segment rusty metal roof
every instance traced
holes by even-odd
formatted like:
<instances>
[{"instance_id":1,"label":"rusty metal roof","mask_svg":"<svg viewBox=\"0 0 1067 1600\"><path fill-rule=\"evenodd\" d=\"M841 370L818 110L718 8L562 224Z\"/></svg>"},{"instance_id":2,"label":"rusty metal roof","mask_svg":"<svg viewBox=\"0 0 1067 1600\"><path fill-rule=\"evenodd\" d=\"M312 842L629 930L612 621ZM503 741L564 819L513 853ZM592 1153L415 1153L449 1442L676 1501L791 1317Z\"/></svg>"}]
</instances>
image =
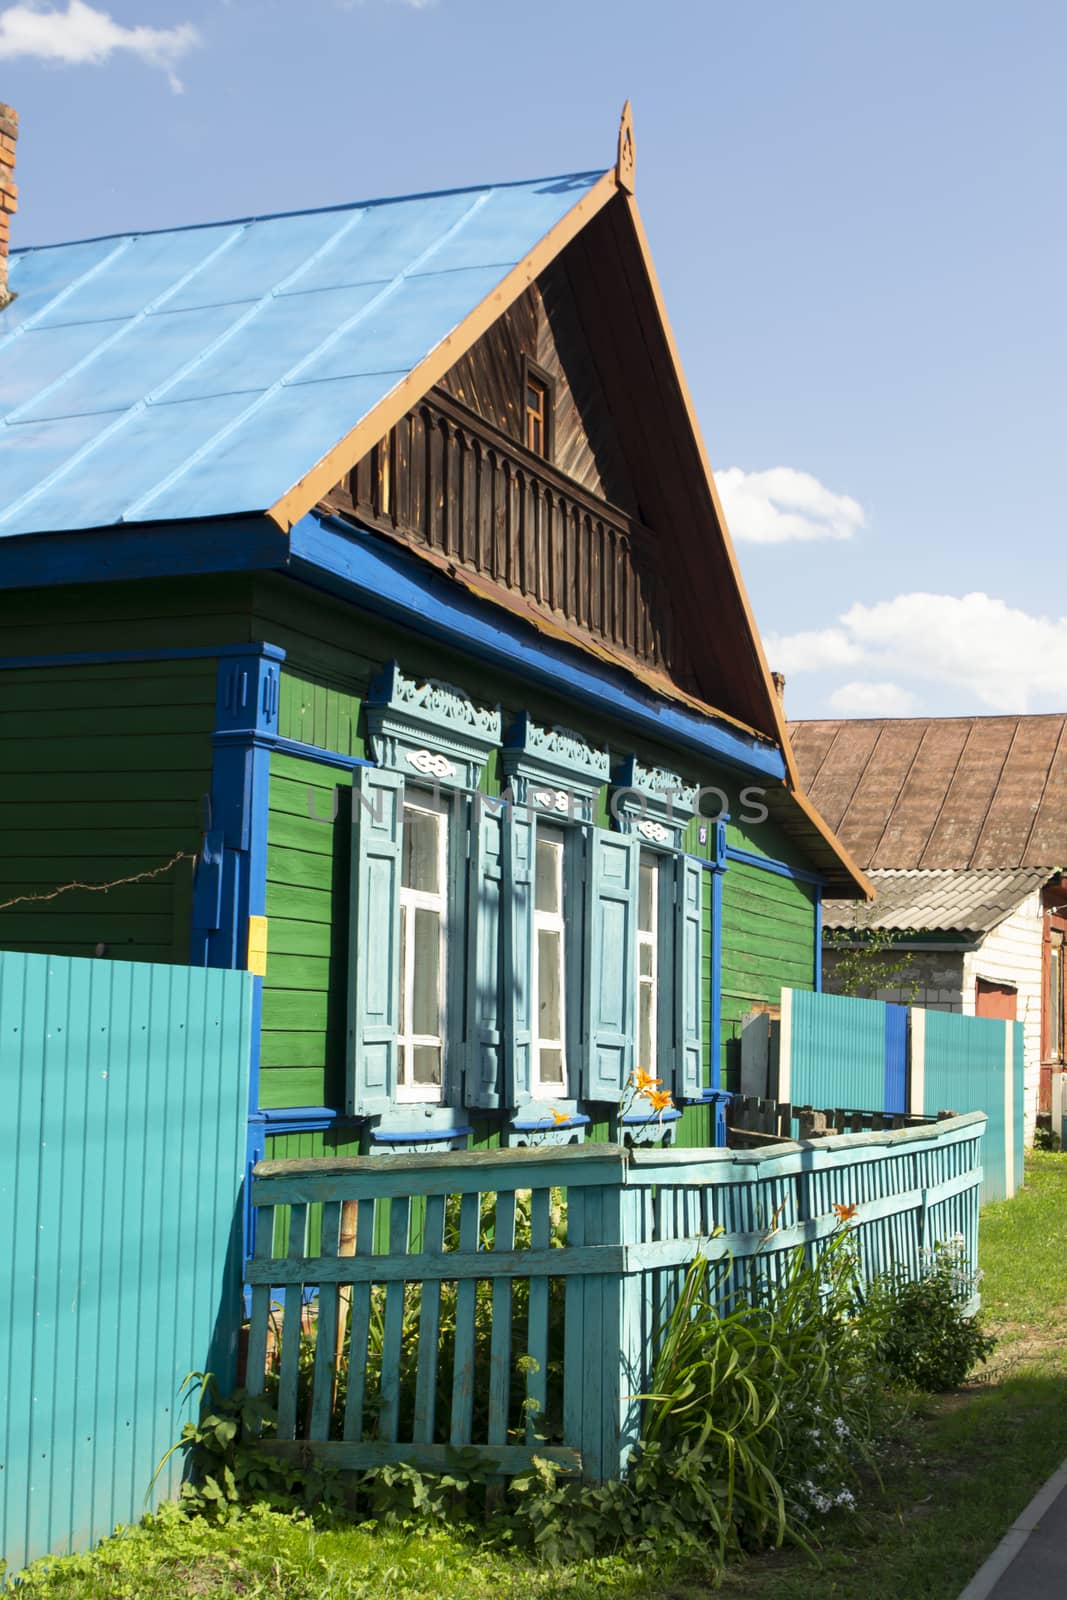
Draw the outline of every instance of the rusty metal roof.
<instances>
[{"instance_id":1,"label":"rusty metal roof","mask_svg":"<svg viewBox=\"0 0 1067 1600\"><path fill-rule=\"evenodd\" d=\"M873 870L870 875L877 891L877 900L868 908L851 901L824 901L824 926L837 929L875 928L982 935L998 925L1029 895L1049 881L1049 869L1032 867L1012 870L983 869Z\"/></svg>"},{"instance_id":2,"label":"rusty metal roof","mask_svg":"<svg viewBox=\"0 0 1067 1600\"><path fill-rule=\"evenodd\" d=\"M1063 869L1067 864L1067 714L911 719L820 720L790 723L789 731L801 785L862 867L875 875L886 869Z\"/></svg>"}]
</instances>

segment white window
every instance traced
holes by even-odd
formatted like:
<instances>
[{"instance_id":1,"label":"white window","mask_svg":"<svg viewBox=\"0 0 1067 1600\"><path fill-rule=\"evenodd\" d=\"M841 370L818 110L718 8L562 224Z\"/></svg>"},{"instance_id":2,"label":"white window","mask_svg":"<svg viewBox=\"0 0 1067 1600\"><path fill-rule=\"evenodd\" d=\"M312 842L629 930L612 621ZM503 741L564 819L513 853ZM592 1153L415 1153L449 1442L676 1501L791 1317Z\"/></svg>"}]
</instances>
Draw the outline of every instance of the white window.
<instances>
[{"instance_id":1,"label":"white window","mask_svg":"<svg viewBox=\"0 0 1067 1600\"><path fill-rule=\"evenodd\" d=\"M539 825L536 842L533 974L533 1051L534 1095L565 1095L567 1080L565 1045L565 931L563 908L565 840L562 831Z\"/></svg>"},{"instance_id":2,"label":"white window","mask_svg":"<svg viewBox=\"0 0 1067 1600\"><path fill-rule=\"evenodd\" d=\"M400 899L400 1031L398 1035L398 1100L440 1102L443 1094L447 936L447 869L448 817L443 807L410 791L403 805L402 860Z\"/></svg>"},{"instance_id":3,"label":"white window","mask_svg":"<svg viewBox=\"0 0 1067 1600\"><path fill-rule=\"evenodd\" d=\"M650 1075L655 1075L657 1054L658 958L658 927L659 861L652 853L641 852L639 875L637 938L637 1067Z\"/></svg>"}]
</instances>

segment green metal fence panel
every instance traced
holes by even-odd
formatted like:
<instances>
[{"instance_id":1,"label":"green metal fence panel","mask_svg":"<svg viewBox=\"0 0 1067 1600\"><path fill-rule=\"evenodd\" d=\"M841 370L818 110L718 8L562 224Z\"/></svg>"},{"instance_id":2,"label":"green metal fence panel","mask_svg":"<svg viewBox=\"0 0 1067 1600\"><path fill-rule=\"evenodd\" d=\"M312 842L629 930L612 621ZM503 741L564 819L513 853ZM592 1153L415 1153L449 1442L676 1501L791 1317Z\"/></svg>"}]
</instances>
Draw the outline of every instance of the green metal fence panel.
<instances>
[{"instance_id":1,"label":"green metal fence panel","mask_svg":"<svg viewBox=\"0 0 1067 1600\"><path fill-rule=\"evenodd\" d=\"M0 1312L0 1551L12 1572L40 1555L82 1549L123 1522L138 1520L154 1466L181 1430L178 1389L189 1370L209 1368L232 1380L241 1309L239 1195L243 1174L250 1044L251 978L244 973L0 952L0 1090L8 1117L8 1135L0 1149L0 1232L8 1291ZM175 1489L177 1462L156 1486L159 1499Z\"/></svg>"},{"instance_id":2,"label":"green metal fence panel","mask_svg":"<svg viewBox=\"0 0 1067 1600\"><path fill-rule=\"evenodd\" d=\"M881 1002L823 993L783 989L778 1099L795 1105L838 1106L870 1110L885 1110L887 1007Z\"/></svg>"},{"instance_id":3,"label":"green metal fence panel","mask_svg":"<svg viewBox=\"0 0 1067 1600\"><path fill-rule=\"evenodd\" d=\"M279 1425L263 1448L283 1457L359 1470L399 1461L434 1472L456 1464L456 1449L474 1453L484 1468L506 1475L527 1469L535 1453L595 1482L617 1477L635 1440L659 1331L697 1253L719 1263L727 1296L777 1282L797 1248L817 1256L843 1224L839 1207L856 1207L853 1227L865 1278L887 1271L920 1274L924 1250L960 1234L970 1270L976 1267L983 1114L914 1128L779 1144L767 1150L629 1150L616 1145L263 1162L254 1169L252 1201L260 1211L255 1258L245 1266L253 1297L247 1381L250 1392L277 1394ZM341 1254L330 1217L346 1205L357 1207L355 1254ZM323 1208L321 1245L312 1252L306 1221L313 1206ZM288 1240L275 1245L274 1213L288 1206ZM300 1359L304 1343L315 1344L314 1360ZM387 1245L376 1248L387 1215Z\"/></svg>"},{"instance_id":4,"label":"green metal fence panel","mask_svg":"<svg viewBox=\"0 0 1067 1600\"><path fill-rule=\"evenodd\" d=\"M1011 1196L1022 1179L1021 1140L1023 1126L1021 1088L1017 1089L1012 1057L1016 1053L1022 1069L1021 1024L935 1011L912 1011L912 1081L921 1090L922 1104L918 1109L930 1116L944 1109L962 1113L982 1110L988 1119L984 1148L983 1203Z\"/></svg>"}]
</instances>

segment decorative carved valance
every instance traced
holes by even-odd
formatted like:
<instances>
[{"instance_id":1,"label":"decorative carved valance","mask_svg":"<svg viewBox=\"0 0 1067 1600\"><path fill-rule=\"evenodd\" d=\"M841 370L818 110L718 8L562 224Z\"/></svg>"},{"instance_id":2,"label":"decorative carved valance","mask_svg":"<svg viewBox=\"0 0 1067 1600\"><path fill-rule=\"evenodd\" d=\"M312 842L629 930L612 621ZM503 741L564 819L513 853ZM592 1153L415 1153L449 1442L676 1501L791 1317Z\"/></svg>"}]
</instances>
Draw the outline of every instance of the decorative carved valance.
<instances>
[{"instance_id":1,"label":"decorative carved valance","mask_svg":"<svg viewBox=\"0 0 1067 1600\"><path fill-rule=\"evenodd\" d=\"M530 806L540 814L561 819L592 822L600 789L609 780L610 766L608 752L592 745L579 733L560 727L545 728L532 721L528 713L523 713L514 723L502 752L502 765L516 804Z\"/></svg>"},{"instance_id":2,"label":"decorative carved valance","mask_svg":"<svg viewBox=\"0 0 1067 1600\"><path fill-rule=\"evenodd\" d=\"M635 756L630 756L615 773L611 807L620 832L638 838L648 847L673 850L682 848L685 830L697 810L699 795L697 786L686 783L679 775L664 768L650 768L641 764Z\"/></svg>"},{"instance_id":3,"label":"decorative carved valance","mask_svg":"<svg viewBox=\"0 0 1067 1600\"><path fill-rule=\"evenodd\" d=\"M477 705L462 689L433 679L419 682L403 676L396 661L391 661L371 685L366 710L373 754L378 764L400 772L415 782L424 781L451 788L477 789L487 756L500 745L501 717L499 709Z\"/></svg>"}]
</instances>

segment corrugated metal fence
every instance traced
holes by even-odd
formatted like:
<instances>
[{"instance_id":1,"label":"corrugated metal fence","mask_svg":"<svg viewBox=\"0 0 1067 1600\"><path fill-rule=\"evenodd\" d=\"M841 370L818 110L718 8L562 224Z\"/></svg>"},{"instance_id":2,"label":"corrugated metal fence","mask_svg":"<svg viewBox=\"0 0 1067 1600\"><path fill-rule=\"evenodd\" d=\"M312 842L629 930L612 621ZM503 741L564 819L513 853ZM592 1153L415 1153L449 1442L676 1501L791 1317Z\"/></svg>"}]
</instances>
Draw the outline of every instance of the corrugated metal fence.
<instances>
[{"instance_id":1,"label":"corrugated metal fence","mask_svg":"<svg viewBox=\"0 0 1067 1600\"><path fill-rule=\"evenodd\" d=\"M983 1202L1012 1196L1024 1180L1024 1073L1022 1024L900 1006L861 998L783 989L777 1063L769 1064L766 1093L793 1106L842 1107L865 1111L935 1115L942 1110L984 1112L988 1120L984 1149ZM754 1020L766 1037L765 1018Z\"/></svg>"},{"instance_id":2,"label":"corrugated metal fence","mask_svg":"<svg viewBox=\"0 0 1067 1600\"><path fill-rule=\"evenodd\" d=\"M39 1555L84 1548L123 1521L137 1520L154 1466L180 1431L178 1389L187 1371L210 1366L225 1378L232 1369L241 1309L239 1195L243 1173L250 1034L251 978L243 973L0 952L0 1094L6 1113L0 1153L0 1246L5 1293L0 1303L0 1551L12 1572ZM159 1497L174 1490L173 1472L158 1485Z\"/></svg>"},{"instance_id":3,"label":"corrugated metal fence","mask_svg":"<svg viewBox=\"0 0 1067 1600\"><path fill-rule=\"evenodd\" d=\"M469 1450L494 1472L519 1473L538 1455L595 1481L617 1477L635 1440L658 1333L675 1300L687 1266L699 1253L720 1264L719 1289L726 1296L778 1280L799 1246L818 1253L842 1228L838 1207L855 1205L854 1234L865 1276L893 1269L918 1276L922 1250L960 1234L968 1267L976 1267L983 1115L894 1132L851 1135L751 1152L710 1149L633 1150L608 1146L264 1162L255 1168L252 1199L260 1214L248 1277L254 1287L247 1387L277 1391L278 1432L264 1448L295 1461L316 1459L347 1470L401 1461L430 1470L446 1469L456 1447ZM355 1254L341 1253L343 1206L357 1207ZM288 1225L275 1253L274 1209L287 1208ZM302 1342L315 1343L314 1361L301 1360ZM313 1295L318 1316L304 1310Z\"/></svg>"}]
</instances>

